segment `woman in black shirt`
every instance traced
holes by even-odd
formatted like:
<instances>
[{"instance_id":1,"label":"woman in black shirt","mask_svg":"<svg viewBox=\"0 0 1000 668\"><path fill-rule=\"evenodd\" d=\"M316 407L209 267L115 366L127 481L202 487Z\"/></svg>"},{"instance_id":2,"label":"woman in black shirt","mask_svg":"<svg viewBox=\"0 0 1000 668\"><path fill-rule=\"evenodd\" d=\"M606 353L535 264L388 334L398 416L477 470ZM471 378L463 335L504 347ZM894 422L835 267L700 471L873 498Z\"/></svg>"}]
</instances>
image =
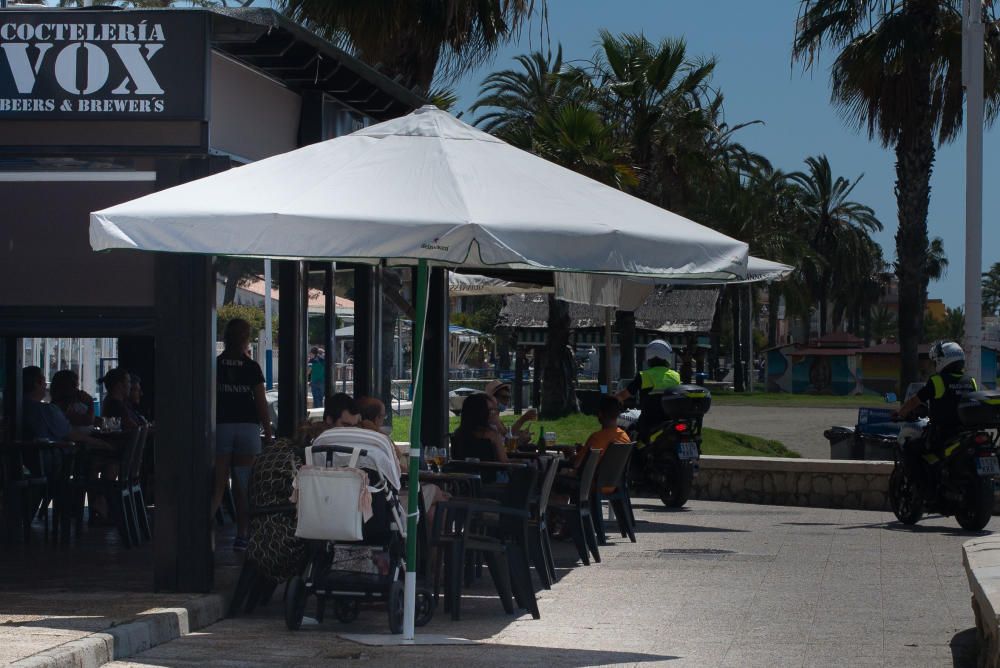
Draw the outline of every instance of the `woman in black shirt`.
<instances>
[{"instance_id":1,"label":"woman in black shirt","mask_svg":"<svg viewBox=\"0 0 1000 668\"><path fill-rule=\"evenodd\" d=\"M263 374L258 364L249 357L251 327L245 319L233 319L227 323L224 335L225 349L217 358L216 419L216 451L215 486L211 511L213 517L217 512L232 472L233 494L236 508L237 534L233 550L242 551L247 547L249 520L247 489L253 464L261 449L261 430L267 442L273 438L267 405Z\"/></svg>"}]
</instances>

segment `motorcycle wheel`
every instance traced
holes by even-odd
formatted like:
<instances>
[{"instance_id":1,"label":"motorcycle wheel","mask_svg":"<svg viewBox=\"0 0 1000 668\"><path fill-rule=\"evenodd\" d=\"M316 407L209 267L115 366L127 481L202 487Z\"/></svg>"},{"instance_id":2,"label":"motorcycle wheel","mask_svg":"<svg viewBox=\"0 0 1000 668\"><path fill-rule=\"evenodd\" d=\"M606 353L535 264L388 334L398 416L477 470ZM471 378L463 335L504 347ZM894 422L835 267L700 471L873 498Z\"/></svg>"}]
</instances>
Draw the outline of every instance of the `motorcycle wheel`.
<instances>
[{"instance_id":1,"label":"motorcycle wheel","mask_svg":"<svg viewBox=\"0 0 1000 668\"><path fill-rule=\"evenodd\" d=\"M891 474L889 484L889 499L892 511L900 522L907 525L914 525L922 518L924 503L913 481L909 480L901 467L897 466Z\"/></svg>"},{"instance_id":2,"label":"motorcycle wheel","mask_svg":"<svg viewBox=\"0 0 1000 668\"><path fill-rule=\"evenodd\" d=\"M660 490L660 499L667 508L680 508L684 506L689 498L692 490L694 473L693 466L685 464L673 463L669 465L666 477L666 481Z\"/></svg>"},{"instance_id":3,"label":"motorcycle wheel","mask_svg":"<svg viewBox=\"0 0 1000 668\"><path fill-rule=\"evenodd\" d=\"M991 518L994 504L994 492L992 478L977 478L973 483L971 492L964 505L956 514L956 519L961 527L968 531L980 531L987 525Z\"/></svg>"}]
</instances>

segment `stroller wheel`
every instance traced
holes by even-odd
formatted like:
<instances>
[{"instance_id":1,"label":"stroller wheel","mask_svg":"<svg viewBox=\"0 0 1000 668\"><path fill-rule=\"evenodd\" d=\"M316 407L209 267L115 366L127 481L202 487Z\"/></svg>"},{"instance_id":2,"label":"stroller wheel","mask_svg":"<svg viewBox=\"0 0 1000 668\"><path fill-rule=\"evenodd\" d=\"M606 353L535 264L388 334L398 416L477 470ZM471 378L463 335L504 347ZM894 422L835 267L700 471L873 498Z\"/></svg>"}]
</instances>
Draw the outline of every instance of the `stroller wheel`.
<instances>
[{"instance_id":1,"label":"stroller wheel","mask_svg":"<svg viewBox=\"0 0 1000 668\"><path fill-rule=\"evenodd\" d=\"M359 601L347 598L337 598L334 602L334 613L337 619L343 623L349 623L355 621L359 615Z\"/></svg>"},{"instance_id":2,"label":"stroller wheel","mask_svg":"<svg viewBox=\"0 0 1000 668\"><path fill-rule=\"evenodd\" d=\"M303 619L306 600L306 593L305 584L301 576L293 576L288 583L285 598L285 619L287 628L293 631L299 629Z\"/></svg>"},{"instance_id":3,"label":"stroller wheel","mask_svg":"<svg viewBox=\"0 0 1000 668\"><path fill-rule=\"evenodd\" d=\"M402 633L403 627L404 605L404 588L402 580L395 580L390 586L388 601L388 607L389 626L391 634L398 634Z\"/></svg>"},{"instance_id":4,"label":"stroller wheel","mask_svg":"<svg viewBox=\"0 0 1000 668\"><path fill-rule=\"evenodd\" d=\"M435 603L432 595L429 590L421 588L416 591L415 627L423 627L432 620L435 607Z\"/></svg>"}]
</instances>

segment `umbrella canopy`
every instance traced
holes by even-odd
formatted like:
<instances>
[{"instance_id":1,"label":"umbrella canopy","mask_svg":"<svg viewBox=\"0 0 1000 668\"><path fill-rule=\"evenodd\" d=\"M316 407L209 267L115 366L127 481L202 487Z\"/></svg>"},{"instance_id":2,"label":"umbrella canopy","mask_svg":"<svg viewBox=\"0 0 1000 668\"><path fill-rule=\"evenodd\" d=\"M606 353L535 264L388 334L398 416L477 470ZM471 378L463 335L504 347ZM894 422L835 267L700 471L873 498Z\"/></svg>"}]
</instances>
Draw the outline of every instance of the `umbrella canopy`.
<instances>
[{"instance_id":1,"label":"umbrella canopy","mask_svg":"<svg viewBox=\"0 0 1000 668\"><path fill-rule=\"evenodd\" d=\"M90 239L94 250L119 249L274 258L367 261L386 259L417 266L413 418L411 422L410 478L417 481L420 444L423 372L429 265L602 273L663 278L745 279L748 245L511 146L433 107L423 107L410 115L153 194L91 214ZM413 639L416 572L406 571L404 637ZM416 512L407 521L407 563L416 563ZM409 492L409 508L417 508L417 484Z\"/></svg>"},{"instance_id":2,"label":"umbrella canopy","mask_svg":"<svg viewBox=\"0 0 1000 668\"><path fill-rule=\"evenodd\" d=\"M97 212L91 215L90 242L95 251L114 248L256 257L367 261L388 259L411 264L422 258L432 265L580 271L646 276L727 279L746 276L747 245L689 220L511 146L430 105L407 116L159 192Z\"/></svg>"}]
</instances>

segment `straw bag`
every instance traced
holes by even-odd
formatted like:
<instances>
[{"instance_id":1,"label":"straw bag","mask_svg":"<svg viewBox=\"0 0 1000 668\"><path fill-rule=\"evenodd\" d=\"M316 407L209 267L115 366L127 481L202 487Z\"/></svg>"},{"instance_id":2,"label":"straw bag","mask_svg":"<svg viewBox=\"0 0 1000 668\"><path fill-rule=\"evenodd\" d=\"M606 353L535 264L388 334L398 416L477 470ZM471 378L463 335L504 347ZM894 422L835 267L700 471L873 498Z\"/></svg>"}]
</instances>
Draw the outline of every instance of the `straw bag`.
<instances>
[{"instance_id":1,"label":"straw bag","mask_svg":"<svg viewBox=\"0 0 1000 668\"><path fill-rule=\"evenodd\" d=\"M299 469L295 483L295 496L297 500L297 523L295 535L300 538L333 541L361 541L363 536L363 525L366 519L364 500L368 491L366 473L356 468L360 450L355 449L348 468L326 468L312 465L311 448L306 453L306 465ZM368 513L370 517L370 503Z\"/></svg>"}]
</instances>

